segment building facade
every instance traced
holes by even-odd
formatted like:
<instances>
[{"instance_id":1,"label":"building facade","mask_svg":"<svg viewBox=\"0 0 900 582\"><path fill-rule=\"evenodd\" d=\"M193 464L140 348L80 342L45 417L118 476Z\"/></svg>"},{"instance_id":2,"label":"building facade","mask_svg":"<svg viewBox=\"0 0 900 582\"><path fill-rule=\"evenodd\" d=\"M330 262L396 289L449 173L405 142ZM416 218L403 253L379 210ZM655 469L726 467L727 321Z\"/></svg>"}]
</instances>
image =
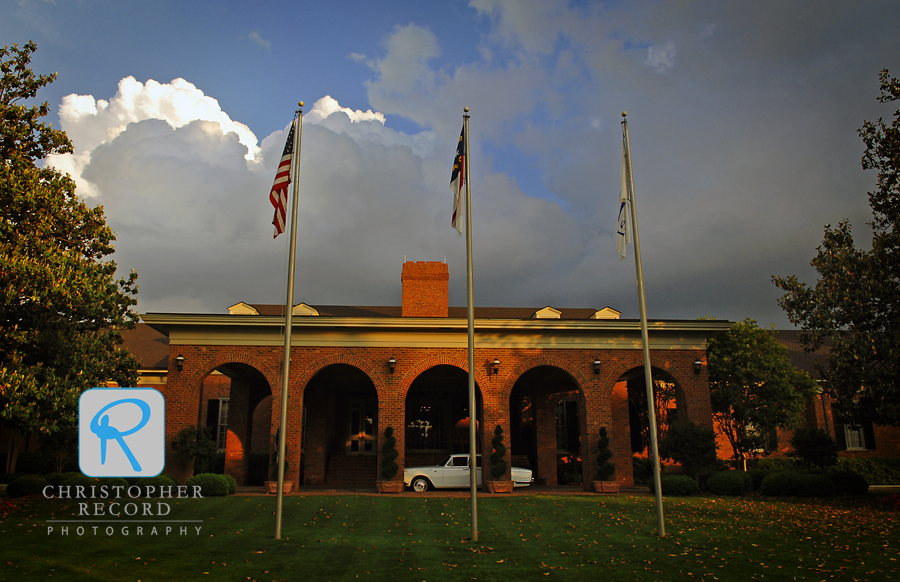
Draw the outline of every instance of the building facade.
<instances>
[{"instance_id":1,"label":"building facade","mask_svg":"<svg viewBox=\"0 0 900 582\"><path fill-rule=\"evenodd\" d=\"M387 426L393 427L401 467L435 463L448 453L469 450L467 323L465 309L448 306L448 265L436 262L406 262L401 272L402 302L400 307L294 306L286 427L286 478L303 487L370 487L378 480L380 441ZM509 464L532 468L537 485L581 481L587 490L594 472L597 435L604 425L610 433L617 481L632 484L632 453L636 443L646 439L646 415L641 414L640 397L644 385L640 321L622 320L614 310L544 308L475 308L476 445L487 475L494 427L503 428ZM212 406L220 418L223 405L227 406L226 424L215 424L225 450L225 471L243 484L247 482L251 453L273 453L280 423L284 326L283 307L238 303L226 314L143 314L147 325L168 338L169 356L165 387L168 441L184 426L214 424ZM712 427L705 359L706 338L731 326L727 321L649 321L650 348L654 379L668 387L674 397L661 412L663 422L686 419L702 426ZM185 470L171 461L165 471L177 477ZM227 399L216 377L231 379Z\"/></svg>"}]
</instances>

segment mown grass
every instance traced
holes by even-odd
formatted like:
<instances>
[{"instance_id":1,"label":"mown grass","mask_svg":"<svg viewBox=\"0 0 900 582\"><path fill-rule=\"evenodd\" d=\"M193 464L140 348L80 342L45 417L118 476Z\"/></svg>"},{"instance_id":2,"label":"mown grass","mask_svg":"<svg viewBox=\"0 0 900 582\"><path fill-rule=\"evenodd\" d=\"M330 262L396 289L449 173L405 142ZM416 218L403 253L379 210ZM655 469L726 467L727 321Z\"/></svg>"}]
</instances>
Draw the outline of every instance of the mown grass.
<instances>
[{"instance_id":1,"label":"mown grass","mask_svg":"<svg viewBox=\"0 0 900 582\"><path fill-rule=\"evenodd\" d=\"M79 537L70 522L68 535L47 532L48 519L75 519L73 503L57 500L1 500L0 535L0 580L50 578L66 580L304 580L452 581L457 580L765 580L883 580L900 578L900 517L896 509L884 509L874 497L779 501L756 498L670 498L665 500L667 538L657 538L655 508L651 497L537 496L492 497L479 499L479 541L469 542L469 499L426 497L405 496L314 496L285 498L282 540L274 540L274 500L270 497L234 497L173 501L166 519L201 520L188 534L151 535L145 523L143 535L136 535L135 524L116 523L114 535L105 535L102 523L96 535L89 528ZM122 535L122 526L129 525L129 535Z\"/></svg>"}]
</instances>

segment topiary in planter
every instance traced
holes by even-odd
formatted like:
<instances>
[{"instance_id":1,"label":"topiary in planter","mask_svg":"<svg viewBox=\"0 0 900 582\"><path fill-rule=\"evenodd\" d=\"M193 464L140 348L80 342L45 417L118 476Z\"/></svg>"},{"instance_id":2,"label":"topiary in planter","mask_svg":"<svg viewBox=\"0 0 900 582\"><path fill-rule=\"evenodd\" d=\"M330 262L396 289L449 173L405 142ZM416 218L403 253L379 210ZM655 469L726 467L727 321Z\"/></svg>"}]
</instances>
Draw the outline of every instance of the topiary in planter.
<instances>
[{"instance_id":1,"label":"topiary in planter","mask_svg":"<svg viewBox=\"0 0 900 582\"><path fill-rule=\"evenodd\" d=\"M507 450L503 443L503 430L501 426L497 425L494 432L494 436L491 442L493 451L490 456L491 466L491 474L494 480L500 480L506 475L507 469L507 464L505 458Z\"/></svg>"},{"instance_id":2,"label":"topiary in planter","mask_svg":"<svg viewBox=\"0 0 900 582\"><path fill-rule=\"evenodd\" d=\"M610 481L614 478L616 468L614 464L609 461L612 457L612 452L609 448L610 441L606 427L601 427L599 431L599 439L597 445L597 453L596 460L597 464L596 473L596 480L601 481Z\"/></svg>"},{"instance_id":3,"label":"topiary in planter","mask_svg":"<svg viewBox=\"0 0 900 582\"><path fill-rule=\"evenodd\" d=\"M382 453L381 476L383 480L390 481L395 477L399 470L399 465L395 462L399 454L396 449L396 438L393 436L394 430L391 426L387 426L384 431L384 440L382 446Z\"/></svg>"}]
</instances>

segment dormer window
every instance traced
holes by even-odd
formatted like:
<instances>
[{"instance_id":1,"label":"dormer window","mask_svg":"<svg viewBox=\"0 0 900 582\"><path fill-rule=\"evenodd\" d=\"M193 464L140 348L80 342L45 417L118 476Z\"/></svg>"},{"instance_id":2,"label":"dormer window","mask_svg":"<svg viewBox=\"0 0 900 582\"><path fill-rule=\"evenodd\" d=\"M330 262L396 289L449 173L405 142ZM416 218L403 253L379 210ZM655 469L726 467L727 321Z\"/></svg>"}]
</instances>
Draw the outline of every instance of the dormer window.
<instances>
[{"instance_id":1,"label":"dormer window","mask_svg":"<svg viewBox=\"0 0 900 582\"><path fill-rule=\"evenodd\" d=\"M550 306L548 306L535 312L532 316L533 319L560 319L561 313L562 312Z\"/></svg>"}]
</instances>

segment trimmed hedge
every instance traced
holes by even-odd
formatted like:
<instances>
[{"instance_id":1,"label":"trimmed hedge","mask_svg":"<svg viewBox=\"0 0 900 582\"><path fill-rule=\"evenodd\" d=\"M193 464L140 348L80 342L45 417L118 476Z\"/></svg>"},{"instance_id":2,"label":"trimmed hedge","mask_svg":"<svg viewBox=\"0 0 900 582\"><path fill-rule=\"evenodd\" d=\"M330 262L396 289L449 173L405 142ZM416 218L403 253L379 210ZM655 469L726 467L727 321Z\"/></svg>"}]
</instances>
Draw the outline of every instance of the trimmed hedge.
<instances>
[{"instance_id":1,"label":"trimmed hedge","mask_svg":"<svg viewBox=\"0 0 900 582\"><path fill-rule=\"evenodd\" d=\"M715 495L722 495L737 496L751 490L753 486L752 478L749 473L741 471L721 471L709 475L706 481L706 487L709 492Z\"/></svg>"},{"instance_id":2,"label":"trimmed hedge","mask_svg":"<svg viewBox=\"0 0 900 582\"><path fill-rule=\"evenodd\" d=\"M827 475L808 473L797 471L783 471L774 473L766 477L762 482L760 490L763 495L779 497L784 496L815 497L824 497L834 495L836 489Z\"/></svg>"},{"instance_id":3,"label":"trimmed hedge","mask_svg":"<svg viewBox=\"0 0 900 582\"><path fill-rule=\"evenodd\" d=\"M672 475L662 475L660 481L662 494L665 496L687 496L699 494L700 489L696 480L685 475L676 474ZM650 487L651 492L655 493L654 481L651 478Z\"/></svg>"},{"instance_id":4,"label":"trimmed hedge","mask_svg":"<svg viewBox=\"0 0 900 582\"><path fill-rule=\"evenodd\" d=\"M8 484L6 491L7 497L20 497L28 495L40 495L49 484L47 480L42 476L38 475L26 475L16 479Z\"/></svg>"},{"instance_id":5,"label":"trimmed hedge","mask_svg":"<svg viewBox=\"0 0 900 582\"><path fill-rule=\"evenodd\" d=\"M836 471L851 471L860 475L871 485L900 485L900 458L868 457L864 458L848 457L841 457L833 468Z\"/></svg>"},{"instance_id":6,"label":"trimmed hedge","mask_svg":"<svg viewBox=\"0 0 900 582\"><path fill-rule=\"evenodd\" d=\"M205 497L229 495L231 491L231 484L225 474L205 473L202 474L196 475L187 480L186 485L190 488L189 490L192 494L194 486L201 486L201 495Z\"/></svg>"}]
</instances>

